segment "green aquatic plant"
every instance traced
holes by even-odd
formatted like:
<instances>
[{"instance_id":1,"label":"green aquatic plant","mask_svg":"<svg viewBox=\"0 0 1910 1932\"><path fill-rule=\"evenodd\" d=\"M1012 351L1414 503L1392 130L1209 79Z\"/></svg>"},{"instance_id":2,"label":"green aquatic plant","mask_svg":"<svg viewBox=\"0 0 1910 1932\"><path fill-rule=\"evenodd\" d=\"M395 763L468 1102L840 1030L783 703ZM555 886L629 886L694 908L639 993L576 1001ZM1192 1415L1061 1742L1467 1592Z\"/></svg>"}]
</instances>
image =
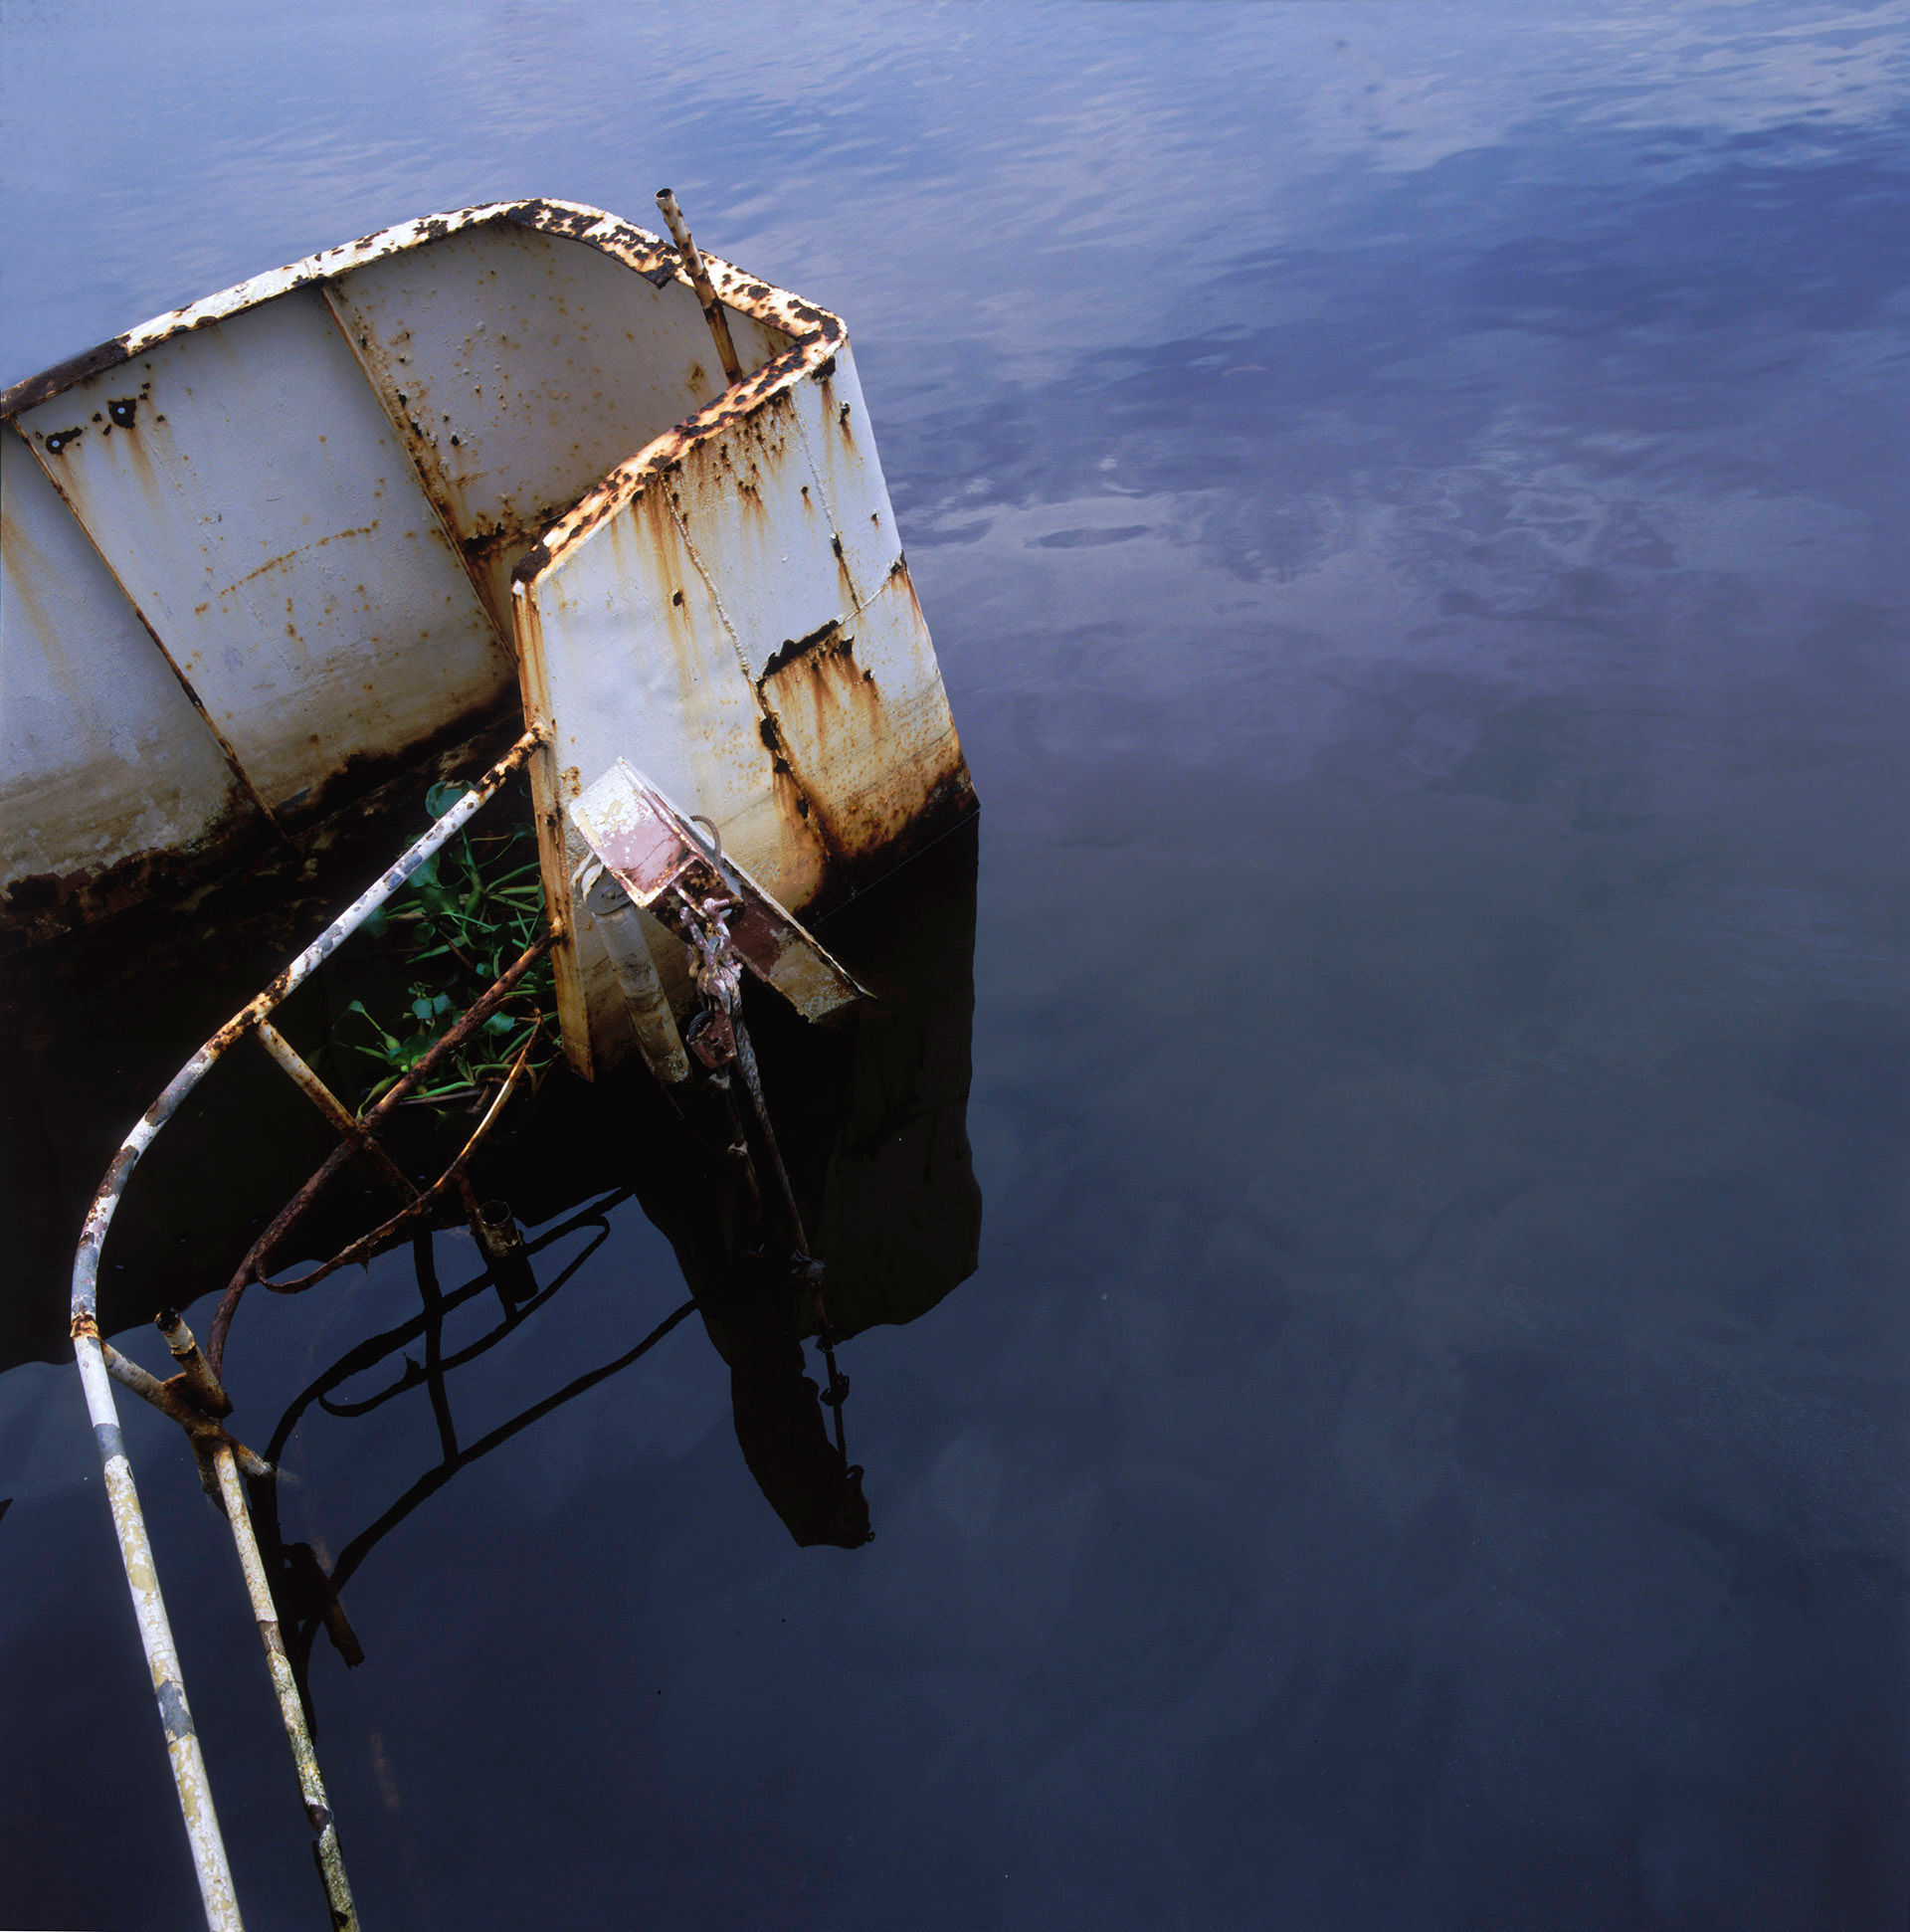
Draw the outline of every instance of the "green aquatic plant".
<instances>
[{"instance_id":1,"label":"green aquatic plant","mask_svg":"<svg viewBox=\"0 0 1910 1932\"><path fill-rule=\"evenodd\" d=\"M370 1082L357 1100L361 1114L410 1070L542 933L546 918L534 834L526 818L505 819L492 807L495 829L464 830L414 871L405 886L364 922L360 932L400 949L411 976L406 1009L377 1011L364 998L350 1000L333 1028L333 1044L375 1063ZM445 1107L482 1104L541 1025L550 1041L530 1062L531 1076L538 1079L555 1059L554 983L547 955L518 984L508 1002L485 1021L406 1102ZM425 801L433 820L450 811L471 788L454 783L433 786Z\"/></svg>"}]
</instances>

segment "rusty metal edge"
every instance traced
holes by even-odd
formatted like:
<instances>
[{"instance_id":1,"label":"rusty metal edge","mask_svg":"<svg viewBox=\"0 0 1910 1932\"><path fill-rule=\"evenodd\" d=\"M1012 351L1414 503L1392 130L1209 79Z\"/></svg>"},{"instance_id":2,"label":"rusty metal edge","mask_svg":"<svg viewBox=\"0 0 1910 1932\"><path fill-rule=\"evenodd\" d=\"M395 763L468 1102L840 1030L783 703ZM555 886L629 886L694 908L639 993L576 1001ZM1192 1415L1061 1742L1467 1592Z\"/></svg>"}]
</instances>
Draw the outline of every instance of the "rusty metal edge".
<instances>
[{"instance_id":1,"label":"rusty metal edge","mask_svg":"<svg viewBox=\"0 0 1910 1932\"><path fill-rule=\"evenodd\" d=\"M805 380L828 374L848 340L846 327L838 316L824 315L812 331L681 422L657 437L607 475L549 527L513 569L513 596L532 594L600 524L618 513L652 484L679 466L687 454ZM715 268L716 258L704 256L704 265Z\"/></svg>"},{"instance_id":2,"label":"rusty metal edge","mask_svg":"<svg viewBox=\"0 0 1910 1932\"><path fill-rule=\"evenodd\" d=\"M536 197L472 206L401 223L256 276L197 301L166 312L0 391L0 421L57 396L83 380L119 365L172 338L207 326L301 288L325 284L365 265L488 223L503 222L583 243L648 276L665 272L690 286L670 243L600 209L551 198ZM705 254L702 258L723 303L795 338L842 325L839 318L787 290L750 276L720 258Z\"/></svg>"}]
</instances>

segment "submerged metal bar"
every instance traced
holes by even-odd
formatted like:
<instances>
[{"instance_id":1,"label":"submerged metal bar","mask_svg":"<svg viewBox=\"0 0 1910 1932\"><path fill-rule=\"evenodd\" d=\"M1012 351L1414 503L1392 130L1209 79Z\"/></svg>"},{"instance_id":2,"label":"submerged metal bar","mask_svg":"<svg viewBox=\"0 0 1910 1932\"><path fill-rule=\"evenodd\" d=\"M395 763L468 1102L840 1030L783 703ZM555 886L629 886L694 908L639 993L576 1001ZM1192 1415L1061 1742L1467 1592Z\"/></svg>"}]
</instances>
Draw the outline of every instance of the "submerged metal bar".
<instances>
[{"instance_id":1,"label":"submerged metal bar","mask_svg":"<svg viewBox=\"0 0 1910 1932\"><path fill-rule=\"evenodd\" d=\"M243 1932L243 1925L199 1741L187 1702L183 1678L120 1428L99 1337L89 1313L84 1327L75 1326L76 1356L102 1464L105 1486L128 1586L160 1715L209 1932Z\"/></svg>"},{"instance_id":2,"label":"submerged metal bar","mask_svg":"<svg viewBox=\"0 0 1910 1932\"><path fill-rule=\"evenodd\" d=\"M729 384L741 381L742 372L724 312L700 254L694 244L671 190L666 188L658 191L655 198L675 243L680 261L701 303Z\"/></svg>"},{"instance_id":3,"label":"submerged metal bar","mask_svg":"<svg viewBox=\"0 0 1910 1932\"><path fill-rule=\"evenodd\" d=\"M357 1932L358 1923L333 1819L292 1667L286 1649L275 1603L232 1450L222 1445L213 1454L222 1501L233 1535L294 1762L305 1813L315 1835L315 1850L335 1932Z\"/></svg>"}]
</instances>

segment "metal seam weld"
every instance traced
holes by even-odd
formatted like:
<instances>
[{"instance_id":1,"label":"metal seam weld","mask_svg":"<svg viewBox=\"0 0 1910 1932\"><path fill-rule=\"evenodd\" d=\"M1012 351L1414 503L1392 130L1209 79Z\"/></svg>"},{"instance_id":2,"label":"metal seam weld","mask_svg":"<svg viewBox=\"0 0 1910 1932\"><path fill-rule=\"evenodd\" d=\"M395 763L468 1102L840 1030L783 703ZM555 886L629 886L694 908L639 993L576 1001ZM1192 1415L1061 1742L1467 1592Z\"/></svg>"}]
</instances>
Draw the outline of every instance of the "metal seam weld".
<instances>
[{"instance_id":1,"label":"metal seam weld","mask_svg":"<svg viewBox=\"0 0 1910 1932\"><path fill-rule=\"evenodd\" d=\"M710 596L744 676L757 698L759 709L764 709L763 701L748 661L747 649L736 625L730 616L712 575L689 534L686 520L677 506L671 501L668 507L689 555Z\"/></svg>"}]
</instances>

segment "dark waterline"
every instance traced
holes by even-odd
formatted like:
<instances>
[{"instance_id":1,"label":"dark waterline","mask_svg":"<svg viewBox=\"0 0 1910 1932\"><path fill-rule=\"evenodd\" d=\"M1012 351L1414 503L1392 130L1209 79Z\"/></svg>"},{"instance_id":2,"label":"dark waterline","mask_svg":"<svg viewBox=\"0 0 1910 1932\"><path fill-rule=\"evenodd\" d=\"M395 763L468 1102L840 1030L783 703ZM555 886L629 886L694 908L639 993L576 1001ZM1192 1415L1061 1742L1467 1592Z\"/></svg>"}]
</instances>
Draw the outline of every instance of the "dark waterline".
<instances>
[{"instance_id":1,"label":"dark waterline","mask_svg":"<svg viewBox=\"0 0 1910 1932\"><path fill-rule=\"evenodd\" d=\"M369 1550L346 1595L366 1664L312 1651L319 1744L368 1925L1901 1927L1910 1902L1904 1151L1910 1128L1904 669L1910 20L1903 8L1149 7L729 14L715 51L665 18L535 7L6 15L5 379L179 301L382 222L508 192L568 194L637 217L669 179L707 245L843 311L984 811L976 907L970 1142L985 1209L979 1269L907 1325L868 1328L843 1351L875 1542L800 1549L744 1462L726 1366L692 1321L458 1472ZM0 1917L22 1924L190 1924L194 1890L72 1368L27 1362L0 1380L0 1717L15 1775L0 1817ZM303 1827L228 1545L163 1424L127 1421L249 1922L319 1922ZM561 1296L457 1373L464 1442L633 1351L684 1298L678 1259L610 1161L540 1198ZM338 1555L437 1459L432 1407L418 1388L353 1419L310 1416L287 1451L287 1530ZM272 1419L330 1361L418 1308L405 1255L326 1303L249 1306L232 1358L249 1416Z\"/></svg>"}]
</instances>

